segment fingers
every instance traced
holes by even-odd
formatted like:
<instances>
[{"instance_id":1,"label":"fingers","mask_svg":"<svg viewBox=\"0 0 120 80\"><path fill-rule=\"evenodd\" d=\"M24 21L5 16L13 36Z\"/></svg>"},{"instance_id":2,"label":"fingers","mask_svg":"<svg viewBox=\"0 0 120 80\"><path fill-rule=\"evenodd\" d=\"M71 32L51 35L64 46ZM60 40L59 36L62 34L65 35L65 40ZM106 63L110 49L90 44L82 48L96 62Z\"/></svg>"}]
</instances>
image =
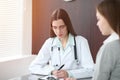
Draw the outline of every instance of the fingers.
<instances>
[{"instance_id":1,"label":"fingers","mask_svg":"<svg viewBox=\"0 0 120 80\"><path fill-rule=\"evenodd\" d=\"M64 79L68 77L68 73L64 70L54 70L56 71L52 71L52 74L58 78L64 78Z\"/></svg>"},{"instance_id":2,"label":"fingers","mask_svg":"<svg viewBox=\"0 0 120 80\"><path fill-rule=\"evenodd\" d=\"M53 72L52 70L52 75L56 76L57 78L58 70L54 70Z\"/></svg>"},{"instance_id":3,"label":"fingers","mask_svg":"<svg viewBox=\"0 0 120 80\"><path fill-rule=\"evenodd\" d=\"M64 70L59 70L58 73L58 78L67 78L68 77L68 73Z\"/></svg>"},{"instance_id":4,"label":"fingers","mask_svg":"<svg viewBox=\"0 0 120 80\"><path fill-rule=\"evenodd\" d=\"M77 80L74 78L68 78L68 74L67 71L63 70L56 70L52 71L52 74L58 78L63 78L65 80Z\"/></svg>"}]
</instances>

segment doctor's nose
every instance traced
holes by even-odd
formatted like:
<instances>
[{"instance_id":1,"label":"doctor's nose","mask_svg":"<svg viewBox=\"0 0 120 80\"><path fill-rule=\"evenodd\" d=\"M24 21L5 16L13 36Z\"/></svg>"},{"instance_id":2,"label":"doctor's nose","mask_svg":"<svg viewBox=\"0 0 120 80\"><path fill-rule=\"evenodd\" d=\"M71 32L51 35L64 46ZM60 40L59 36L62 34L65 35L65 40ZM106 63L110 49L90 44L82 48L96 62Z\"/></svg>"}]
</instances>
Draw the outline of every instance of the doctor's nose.
<instances>
[{"instance_id":1,"label":"doctor's nose","mask_svg":"<svg viewBox=\"0 0 120 80\"><path fill-rule=\"evenodd\" d=\"M57 29L57 33L60 34L61 33L61 29Z\"/></svg>"}]
</instances>

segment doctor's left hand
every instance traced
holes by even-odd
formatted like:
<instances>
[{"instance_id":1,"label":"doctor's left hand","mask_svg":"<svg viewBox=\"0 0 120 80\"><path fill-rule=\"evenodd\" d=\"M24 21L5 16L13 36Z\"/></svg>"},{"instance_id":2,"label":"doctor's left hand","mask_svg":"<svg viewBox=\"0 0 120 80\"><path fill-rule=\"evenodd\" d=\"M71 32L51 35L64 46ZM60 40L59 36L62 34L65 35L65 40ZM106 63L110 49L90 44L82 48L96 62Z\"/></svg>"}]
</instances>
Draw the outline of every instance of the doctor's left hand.
<instances>
[{"instance_id":1,"label":"doctor's left hand","mask_svg":"<svg viewBox=\"0 0 120 80\"><path fill-rule=\"evenodd\" d=\"M52 75L56 76L58 78L62 78L66 79L68 76L68 75L67 71L63 70L54 70L53 72L52 70Z\"/></svg>"}]
</instances>

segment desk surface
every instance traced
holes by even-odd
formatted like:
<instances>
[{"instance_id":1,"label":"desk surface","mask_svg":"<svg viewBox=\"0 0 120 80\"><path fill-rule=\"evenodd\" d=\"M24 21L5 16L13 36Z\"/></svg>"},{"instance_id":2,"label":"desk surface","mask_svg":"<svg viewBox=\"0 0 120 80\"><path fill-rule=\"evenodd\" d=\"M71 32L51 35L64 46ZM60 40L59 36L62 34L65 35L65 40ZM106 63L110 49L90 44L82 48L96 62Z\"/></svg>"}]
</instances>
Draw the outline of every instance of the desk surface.
<instances>
[{"instance_id":1,"label":"desk surface","mask_svg":"<svg viewBox=\"0 0 120 80\"><path fill-rule=\"evenodd\" d=\"M26 75L24 76L18 77L10 79L8 80L38 80L41 76L35 75ZM87 78L85 79L76 79L79 80L91 80L91 78ZM43 77L44 76L42 76L42 77Z\"/></svg>"}]
</instances>

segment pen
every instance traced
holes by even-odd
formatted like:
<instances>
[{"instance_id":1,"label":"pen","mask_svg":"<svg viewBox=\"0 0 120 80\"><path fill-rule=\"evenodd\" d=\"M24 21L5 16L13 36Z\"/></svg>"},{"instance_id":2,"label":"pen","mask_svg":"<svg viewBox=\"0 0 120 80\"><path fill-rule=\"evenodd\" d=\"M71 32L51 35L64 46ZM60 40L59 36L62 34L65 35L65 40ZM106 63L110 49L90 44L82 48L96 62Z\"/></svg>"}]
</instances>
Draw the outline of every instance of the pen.
<instances>
[{"instance_id":1,"label":"pen","mask_svg":"<svg viewBox=\"0 0 120 80\"><path fill-rule=\"evenodd\" d=\"M57 70L61 70L64 66L64 63L63 65Z\"/></svg>"}]
</instances>

